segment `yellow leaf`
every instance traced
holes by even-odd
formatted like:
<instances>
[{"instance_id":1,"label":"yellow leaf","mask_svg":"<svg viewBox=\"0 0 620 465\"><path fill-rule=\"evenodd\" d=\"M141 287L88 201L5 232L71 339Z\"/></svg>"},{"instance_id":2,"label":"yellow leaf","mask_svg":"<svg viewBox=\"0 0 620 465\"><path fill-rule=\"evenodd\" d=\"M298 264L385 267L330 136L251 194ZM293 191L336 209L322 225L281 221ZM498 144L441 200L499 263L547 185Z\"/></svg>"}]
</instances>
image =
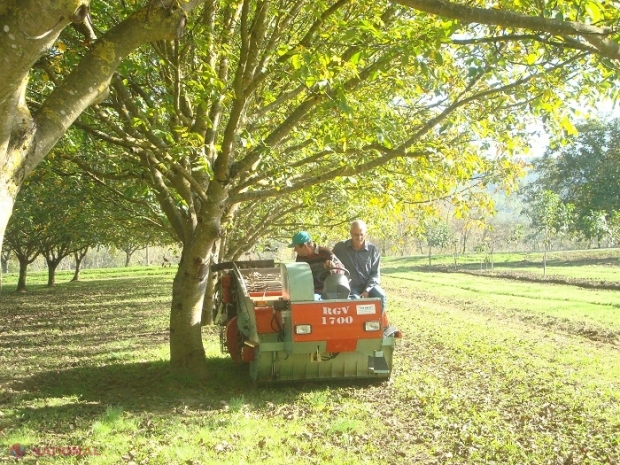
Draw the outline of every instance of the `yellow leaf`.
<instances>
[{"instance_id":1,"label":"yellow leaf","mask_svg":"<svg viewBox=\"0 0 620 465\"><path fill-rule=\"evenodd\" d=\"M568 135L577 135L578 133L577 129L575 127L572 123L568 118L569 117L565 117L561 120L560 124L562 128L566 131Z\"/></svg>"}]
</instances>

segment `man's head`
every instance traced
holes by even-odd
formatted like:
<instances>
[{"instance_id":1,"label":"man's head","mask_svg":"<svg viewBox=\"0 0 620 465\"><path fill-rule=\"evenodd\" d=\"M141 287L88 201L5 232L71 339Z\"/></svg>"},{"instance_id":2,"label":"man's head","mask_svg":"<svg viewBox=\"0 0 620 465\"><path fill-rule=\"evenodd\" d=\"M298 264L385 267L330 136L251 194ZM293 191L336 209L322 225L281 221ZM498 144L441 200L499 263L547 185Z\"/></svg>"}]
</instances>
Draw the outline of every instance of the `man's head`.
<instances>
[{"instance_id":1,"label":"man's head","mask_svg":"<svg viewBox=\"0 0 620 465\"><path fill-rule=\"evenodd\" d=\"M365 242L365 237L367 230L367 226L365 222L361 220L356 220L351 223L350 236L351 234L352 244L355 249L359 249L363 247Z\"/></svg>"},{"instance_id":2,"label":"man's head","mask_svg":"<svg viewBox=\"0 0 620 465\"><path fill-rule=\"evenodd\" d=\"M312 250L311 248L312 242L311 237L307 231L301 231L293 236L291 244L290 243L288 247L294 248L297 254L301 256L306 256L310 254Z\"/></svg>"}]
</instances>

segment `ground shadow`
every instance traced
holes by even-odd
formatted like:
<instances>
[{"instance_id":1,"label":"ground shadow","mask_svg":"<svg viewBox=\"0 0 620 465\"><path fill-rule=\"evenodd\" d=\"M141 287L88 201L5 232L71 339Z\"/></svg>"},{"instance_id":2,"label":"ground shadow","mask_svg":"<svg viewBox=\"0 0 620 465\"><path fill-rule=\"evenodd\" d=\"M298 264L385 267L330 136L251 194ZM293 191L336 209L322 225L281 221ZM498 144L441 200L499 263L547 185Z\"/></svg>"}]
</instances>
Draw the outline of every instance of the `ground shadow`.
<instances>
[{"instance_id":1,"label":"ground shadow","mask_svg":"<svg viewBox=\"0 0 620 465\"><path fill-rule=\"evenodd\" d=\"M200 397L227 392L232 393L243 390L245 386L243 367L235 364L230 360L222 358L210 358L207 362L210 375L208 380L200 383L189 378L171 374L169 361L155 361L151 362L110 364L102 366L89 366L41 372L13 383L11 388L19 392L22 400L50 397L75 396L84 401L105 404L121 404L129 407L135 405L145 409L157 408L161 399L174 399L184 394L202 394Z\"/></svg>"},{"instance_id":2,"label":"ground shadow","mask_svg":"<svg viewBox=\"0 0 620 465\"><path fill-rule=\"evenodd\" d=\"M156 414L174 413L177 409L187 407L200 410L217 410L222 408L222 404L236 398L242 398L244 403L253 408L262 408L268 400L272 404L285 404L294 402L301 393L340 387L364 387L368 382L356 381L307 382L255 385L250 378L247 366L234 363L230 358L210 358L207 362L210 375L208 381L196 382L190 378L171 374L169 362L163 361L82 367L42 372L8 384L8 393L0 397L0 405L14 403L18 398L20 404L26 405L35 400L76 398L75 402L35 407L26 406L15 410L14 418L33 424L43 424L53 418L56 423L66 423L68 427L75 417L94 420L99 417L111 406L122 407L123 411L139 414L149 413Z\"/></svg>"}]
</instances>

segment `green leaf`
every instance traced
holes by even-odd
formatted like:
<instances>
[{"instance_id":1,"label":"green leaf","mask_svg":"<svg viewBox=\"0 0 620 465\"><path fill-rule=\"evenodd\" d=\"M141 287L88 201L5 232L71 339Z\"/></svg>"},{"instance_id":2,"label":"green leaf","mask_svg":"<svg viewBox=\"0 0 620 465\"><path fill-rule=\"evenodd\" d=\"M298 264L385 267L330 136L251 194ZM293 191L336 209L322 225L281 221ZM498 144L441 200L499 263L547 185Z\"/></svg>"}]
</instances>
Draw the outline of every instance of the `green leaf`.
<instances>
[{"instance_id":1,"label":"green leaf","mask_svg":"<svg viewBox=\"0 0 620 465\"><path fill-rule=\"evenodd\" d=\"M303 60L301 55L300 54L292 55L291 62L294 69L299 70L303 64Z\"/></svg>"}]
</instances>

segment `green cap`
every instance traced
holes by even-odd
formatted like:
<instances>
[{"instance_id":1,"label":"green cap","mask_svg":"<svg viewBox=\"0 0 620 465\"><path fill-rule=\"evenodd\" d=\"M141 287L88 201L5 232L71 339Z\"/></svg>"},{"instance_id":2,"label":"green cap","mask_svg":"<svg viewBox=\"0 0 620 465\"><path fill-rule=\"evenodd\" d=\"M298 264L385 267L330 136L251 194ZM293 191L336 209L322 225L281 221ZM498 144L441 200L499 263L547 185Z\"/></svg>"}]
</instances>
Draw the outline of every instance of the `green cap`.
<instances>
[{"instance_id":1,"label":"green cap","mask_svg":"<svg viewBox=\"0 0 620 465\"><path fill-rule=\"evenodd\" d=\"M292 243L287 247L293 247L297 245L302 245L311 242L311 238L308 232L304 231L299 232L293 236Z\"/></svg>"}]
</instances>

